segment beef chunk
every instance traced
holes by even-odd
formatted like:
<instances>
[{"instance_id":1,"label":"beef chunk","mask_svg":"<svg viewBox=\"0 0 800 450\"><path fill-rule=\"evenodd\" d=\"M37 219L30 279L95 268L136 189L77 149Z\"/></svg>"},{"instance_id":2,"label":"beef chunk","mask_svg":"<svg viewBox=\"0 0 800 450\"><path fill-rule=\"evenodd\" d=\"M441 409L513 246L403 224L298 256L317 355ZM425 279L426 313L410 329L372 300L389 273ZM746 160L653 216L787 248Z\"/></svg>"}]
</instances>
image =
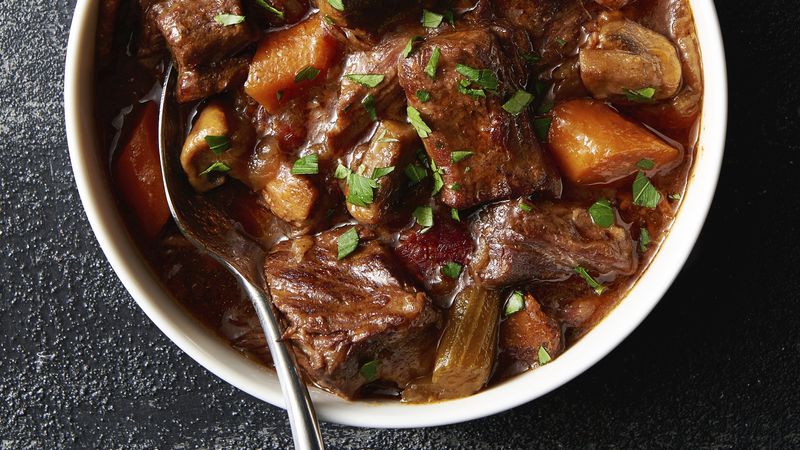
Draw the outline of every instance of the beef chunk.
<instances>
[{"instance_id":1,"label":"beef chunk","mask_svg":"<svg viewBox=\"0 0 800 450\"><path fill-rule=\"evenodd\" d=\"M167 0L151 6L153 20L164 37L179 71L180 84L178 94L179 101L188 101L214 94L236 80L242 62L235 60L227 61L228 58L239 52L257 39L257 33L247 21L238 24L225 26L216 22L214 17L221 14L244 15L240 0Z\"/></svg>"},{"instance_id":2,"label":"beef chunk","mask_svg":"<svg viewBox=\"0 0 800 450\"><path fill-rule=\"evenodd\" d=\"M530 293L525 293L524 298L524 309L513 314L501 323L499 345L502 350L507 356L516 361L521 361L529 365L539 365L539 349L543 346L550 357L555 358L563 349L563 344L561 328L558 322L543 312L539 303Z\"/></svg>"},{"instance_id":3,"label":"beef chunk","mask_svg":"<svg viewBox=\"0 0 800 450\"><path fill-rule=\"evenodd\" d=\"M370 142L356 149L353 156L352 169L367 176L373 177L378 169L394 167L392 172L380 177L376 181L378 188L374 190L374 198L372 203L365 206L358 206L348 202L347 207L351 215L361 223L370 224L383 223L394 216L393 212L399 211L400 196L407 181L403 169L415 159L419 139L413 128L405 123L394 121L382 121ZM350 186L346 185L344 189L345 198L350 194Z\"/></svg>"},{"instance_id":4,"label":"beef chunk","mask_svg":"<svg viewBox=\"0 0 800 450\"><path fill-rule=\"evenodd\" d=\"M335 154L351 150L354 144L373 126L374 122L362 104L367 95L373 96L378 117L382 119L386 118L404 120L405 97L402 89L398 83L397 64L408 37L390 39L373 50L350 53L346 60L339 92L334 111L335 115L331 126L326 134L328 145ZM350 74L384 74L384 80L372 89L345 77Z\"/></svg>"},{"instance_id":5,"label":"beef chunk","mask_svg":"<svg viewBox=\"0 0 800 450\"><path fill-rule=\"evenodd\" d=\"M316 0L321 13L329 17L338 25L348 27L370 27L378 25L384 20L399 12L398 11L419 3L419 0L342 0L341 4L345 7L341 10L336 8L327 0Z\"/></svg>"},{"instance_id":6,"label":"beef chunk","mask_svg":"<svg viewBox=\"0 0 800 450\"><path fill-rule=\"evenodd\" d=\"M481 212L470 228L478 248L471 259L471 269L480 281L490 286L500 286L532 281L556 281L563 280L575 274L574 269L580 265L593 274L608 275L629 275L635 272L638 262L634 243L627 229L617 225L606 228L595 225L585 207L543 202L533 206L529 213L521 209L516 201L492 206Z\"/></svg>"},{"instance_id":7,"label":"beef chunk","mask_svg":"<svg viewBox=\"0 0 800 450\"><path fill-rule=\"evenodd\" d=\"M426 295L408 281L388 250L376 241L362 242L357 250L341 261L337 260L337 238L346 230L342 228L312 237L306 236L276 245L265 263L265 276L273 297L273 303L280 313L286 327L285 336L292 344L299 364L311 380L323 387L347 397L354 397L360 388L369 382L358 371L365 362L378 361L378 380L394 383L401 389L414 379L431 372L441 321L440 312L432 306Z\"/></svg>"},{"instance_id":8,"label":"beef chunk","mask_svg":"<svg viewBox=\"0 0 800 450\"><path fill-rule=\"evenodd\" d=\"M520 88L525 88L526 76L521 59L512 46L503 46L496 33L488 28L472 28L442 34L428 40L410 57L402 60L400 66L400 81L410 105L416 108L432 131L423 141L428 154L443 171L444 187L440 197L445 204L461 210L484 202L529 194L539 189L553 187L555 177L532 131L529 114L526 109L516 116L502 109L503 104ZM459 64L480 70L490 70L498 80L497 89L484 89L485 97L472 96L459 92L462 80L467 79L455 69ZM435 79L431 78L425 70L435 48L441 52ZM475 152L470 158L456 163L452 162L451 152L464 150ZM430 100L424 103L416 95L421 89L430 93Z\"/></svg>"},{"instance_id":9,"label":"beef chunk","mask_svg":"<svg viewBox=\"0 0 800 450\"><path fill-rule=\"evenodd\" d=\"M435 220L434 226L422 234L418 226L404 231L400 234L397 244L394 250L411 274L415 276L419 282L425 285L427 291L436 297L447 295L456 285L456 280L443 274L442 269L445 264L452 262L465 265L473 246L469 231L465 225L452 219L448 216L438 215Z\"/></svg>"},{"instance_id":10,"label":"beef chunk","mask_svg":"<svg viewBox=\"0 0 800 450\"><path fill-rule=\"evenodd\" d=\"M576 48L581 37L581 27L584 22L590 20L601 9L597 3L580 0L496 0L496 10L498 15L506 19L514 25L526 30L532 36L536 48L536 52L540 59L538 63L540 67L549 66L560 61L571 53Z\"/></svg>"},{"instance_id":11,"label":"beef chunk","mask_svg":"<svg viewBox=\"0 0 800 450\"><path fill-rule=\"evenodd\" d=\"M220 62L197 68L185 68L180 71L176 91L176 95L179 102L188 102L201 99L225 90L230 86L235 86L243 83L247 76L249 61L249 57L234 57Z\"/></svg>"}]
</instances>

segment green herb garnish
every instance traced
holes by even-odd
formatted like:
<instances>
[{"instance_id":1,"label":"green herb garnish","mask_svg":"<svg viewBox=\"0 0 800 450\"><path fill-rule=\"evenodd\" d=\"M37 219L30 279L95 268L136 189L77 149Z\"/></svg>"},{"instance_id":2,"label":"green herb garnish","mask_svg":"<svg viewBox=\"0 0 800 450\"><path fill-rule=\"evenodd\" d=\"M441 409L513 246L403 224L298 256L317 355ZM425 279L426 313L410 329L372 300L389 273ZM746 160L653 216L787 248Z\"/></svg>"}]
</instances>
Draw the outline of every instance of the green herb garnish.
<instances>
[{"instance_id":1,"label":"green herb garnish","mask_svg":"<svg viewBox=\"0 0 800 450\"><path fill-rule=\"evenodd\" d=\"M648 87L635 90L628 89L624 89L625 97L630 101L640 103L649 103L653 101L653 98L656 91L653 87Z\"/></svg>"},{"instance_id":2,"label":"green herb garnish","mask_svg":"<svg viewBox=\"0 0 800 450\"><path fill-rule=\"evenodd\" d=\"M616 219L614 211L609 200L605 199L600 199L588 208L588 211L594 223L603 228L608 228L615 223Z\"/></svg>"},{"instance_id":3,"label":"green herb garnish","mask_svg":"<svg viewBox=\"0 0 800 450\"><path fill-rule=\"evenodd\" d=\"M375 168L373 171L371 178L374 180L376 180L387 175L391 173L395 170L395 166L388 166L390 167L385 167Z\"/></svg>"},{"instance_id":4,"label":"green herb garnish","mask_svg":"<svg viewBox=\"0 0 800 450\"><path fill-rule=\"evenodd\" d=\"M434 222L433 219L433 214L432 207L428 206L420 206L415 209L412 215L418 224L423 228L422 232L426 231L432 227Z\"/></svg>"},{"instance_id":5,"label":"green herb garnish","mask_svg":"<svg viewBox=\"0 0 800 450\"><path fill-rule=\"evenodd\" d=\"M640 230L639 244L639 248L642 253L646 252L651 241L651 237L646 227L641 227Z\"/></svg>"},{"instance_id":6,"label":"green herb garnish","mask_svg":"<svg viewBox=\"0 0 800 450\"><path fill-rule=\"evenodd\" d=\"M359 235L355 227L351 227L350 229L338 237L337 242L338 251L337 257L338 261L343 259L355 251L358 246L360 240Z\"/></svg>"},{"instance_id":7,"label":"green herb garnish","mask_svg":"<svg viewBox=\"0 0 800 450\"><path fill-rule=\"evenodd\" d=\"M531 103L533 99L533 95L523 90L517 90L514 94L502 107L505 110L515 116L521 113Z\"/></svg>"},{"instance_id":8,"label":"green herb garnish","mask_svg":"<svg viewBox=\"0 0 800 450\"><path fill-rule=\"evenodd\" d=\"M438 28L441 24L444 18L444 15L435 13L426 9L423 9L421 22L423 27L430 28Z\"/></svg>"},{"instance_id":9,"label":"green herb garnish","mask_svg":"<svg viewBox=\"0 0 800 450\"><path fill-rule=\"evenodd\" d=\"M385 75L381 74L348 74L344 77L356 83L369 88L374 88L381 84L385 80Z\"/></svg>"},{"instance_id":10,"label":"green herb garnish","mask_svg":"<svg viewBox=\"0 0 800 450\"><path fill-rule=\"evenodd\" d=\"M245 16L230 14L219 14L214 16L214 20L219 24L225 26L229 26L239 24L245 22Z\"/></svg>"},{"instance_id":11,"label":"green herb garnish","mask_svg":"<svg viewBox=\"0 0 800 450\"><path fill-rule=\"evenodd\" d=\"M504 309L504 316L507 317L524 309L525 307L525 302L523 293L520 291L514 291L511 295L506 302Z\"/></svg>"},{"instance_id":12,"label":"green herb garnish","mask_svg":"<svg viewBox=\"0 0 800 450\"><path fill-rule=\"evenodd\" d=\"M548 117L543 117L539 118L535 118L533 122L535 131L537 138L540 142L547 142L548 138L548 134L552 123L552 118Z\"/></svg>"},{"instance_id":13,"label":"green herb garnish","mask_svg":"<svg viewBox=\"0 0 800 450\"><path fill-rule=\"evenodd\" d=\"M472 151L465 150L461 150L459 151L455 151L451 152L451 160L454 164L464 160L472 156L475 153Z\"/></svg>"},{"instance_id":14,"label":"green herb garnish","mask_svg":"<svg viewBox=\"0 0 800 450\"><path fill-rule=\"evenodd\" d=\"M428 62L424 70L424 71L431 79L435 79L438 66L441 54L441 51L439 47L434 47Z\"/></svg>"},{"instance_id":15,"label":"green herb garnish","mask_svg":"<svg viewBox=\"0 0 800 450\"><path fill-rule=\"evenodd\" d=\"M376 380L378 376L379 361L373 360L362 365L359 370L360 375L368 382L372 382Z\"/></svg>"},{"instance_id":16,"label":"green herb garnish","mask_svg":"<svg viewBox=\"0 0 800 450\"><path fill-rule=\"evenodd\" d=\"M641 159L641 160L637 162L636 166L638 169L645 170L652 170L655 166L655 162L649 159Z\"/></svg>"},{"instance_id":17,"label":"green herb garnish","mask_svg":"<svg viewBox=\"0 0 800 450\"><path fill-rule=\"evenodd\" d=\"M423 167L421 167L415 164L410 164L405 168L404 172L411 182L411 186L417 184L427 176L427 170Z\"/></svg>"},{"instance_id":18,"label":"green herb garnish","mask_svg":"<svg viewBox=\"0 0 800 450\"><path fill-rule=\"evenodd\" d=\"M657 206L661 198L661 195L652 184L643 172L638 172L633 184L633 202L635 205L653 209Z\"/></svg>"},{"instance_id":19,"label":"green herb garnish","mask_svg":"<svg viewBox=\"0 0 800 450\"><path fill-rule=\"evenodd\" d=\"M594 291L598 295L602 294L606 289L603 285L598 282L589 274L585 268L579 266L574 269L576 273L582 277L586 282Z\"/></svg>"},{"instance_id":20,"label":"green herb garnish","mask_svg":"<svg viewBox=\"0 0 800 450\"><path fill-rule=\"evenodd\" d=\"M448 262L442 266L441 270L442 274L450 278L454 279L458 278L462 270L462 265L458 263L454 262Z\"/></svg>"},{"instance_id":21,"label":"green herb garnish","mask_svg":"<svg viewBox=\"0 0 800 450\"><path fill-rule=\"evenodd\" d=\"M206 135L204 139L210 150L216 155L220 155L226 151L230 148L230 139L226 136L222 136Z\"/></svg>"},{"instance_id":22,"label":"green herb garnish","mask_svg":"<svg viewBox=\"0 0 800 450\"><path fill-rule=\"evenodd\" d=\"M408 120L417 132L419 136L423 139L429 137L432 131L430 127L425 123L420 114L418 110L417 110L411 106L407 106L407 112Z\"/></svg>"},{"instance_id":23,"label":"green herb garnish","mask_svg":"<svg viewBox=\"0 0 800 450\"><path fill-rule=\"evenodd\" d=\"M416 35L411 37L404 48L402 55L404 58L408 58L411 54L413 52L414 46L415 43L424 39L420 36Z\"/></svg>"},{"instance_id":24,"label":"green herb garnish","mask_svg":"<svg viewBox=\"0 0 800 450\"><path fill-rule=\"evenodd\" d=\"M459 222L461 221L460 217L459 210L455 208L451 208L451 218L456 221Z\"/></svg>"},{"instance_id":25,"label":"green herb garnish","mask_svg":"<svg viewBox=\"0 0 800 450\"><path fill-rule=\"evenodd\" d=\"M282 19L284 18L284 12L278 9L271 5L269 1L265 0L256 0L256 3L261 7L265 9L269 12L273 14Z\"/></svg>"},{"instance_id":26,"label":"green herb garnish","mask_svg":"<svg viewBox=\"0 0 800 450\"><path fill-rule=\"evenodd\" d=\"M343 5L343 0L327 0L329 4L330 5L336 10L342 12L345 10L344 3Z\"/></svg>"},{"instance_id":27,"label":"green herb garnish","mask_svg":"<svg viewBox=\"0 0 800 450\"><path fill-rule=\"evenodd\" d=\"M416 93L416 97L423 103L425 103L429 101L431 97L431 93L429 91L425 90L418 90Z\"/></svg>"},{"instance_id":28,"label":"green herb garnish","mask_svg":"<svg viewBox=\"0 0 800 450\"><path fill-rule=\"evenodd\" d=\"M378 117L377 112L375 98L369 93L362 101L362 105L368 113L372 121L377 121Z\"/></svg>"},{"instance_id":29,"label":"green herb garnish","mask_svg":"<svg viewBox=\"0 0 800 450\"><path fill-rule=\"evenodd\" d=\"M291 170L292 175L311 175L319 173L318 162L318 154L309 154L302 157L295 161Z\"/></svg>"},{"instance_id":30,"label":"green herb garnish","mask_svg":"<svg viewBox=\"0 0 800 450\"><path fill-rule=\"evenodd\" d=\"M550 355L544 347L545 346L540 346L538 352L538 360L540 365L544 365L550 362L552 359Z\"/></svg>"},{"instance_id":31,"label":"green herb garnish","mask_svg":"<svg viewBox=\"0 0 800 450\"><path fill-rule=\"evenodd\" d=\"M198 175L205 175L209 174L213 172L226 173L232 169L228 165L223 162L218 161L213 163L205 170Z\"/></svg>"},{"instance_id":32,"label":"green herb garnish","mask_svg":"<svg viewBox=\"0 0 800 450\"><path fill-rule=\"evenodd\" d=\"M296 73L294 81L295 83L299 83L303 81L315 79L319 74L320 70L312 66L306 66Z\"/></svg>"}]
</instances>

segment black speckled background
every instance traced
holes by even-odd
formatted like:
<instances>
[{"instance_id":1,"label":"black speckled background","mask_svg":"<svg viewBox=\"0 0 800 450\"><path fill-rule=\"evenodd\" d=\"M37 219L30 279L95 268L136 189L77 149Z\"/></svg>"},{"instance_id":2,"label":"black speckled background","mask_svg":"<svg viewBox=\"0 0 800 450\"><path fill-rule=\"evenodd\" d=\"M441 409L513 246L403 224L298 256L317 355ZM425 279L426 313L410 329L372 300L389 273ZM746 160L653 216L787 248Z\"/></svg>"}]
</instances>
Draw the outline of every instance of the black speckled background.
<instances>
[{"instance_id":1,"label":"black speckled background","mask_svg":"<svg viewBox=\"0 0 800 450\"><path fill-rule=\"evenodd\" d=\"M800 14L796 0L718 2L729 62L731 102L727 152L716 201L697 248L673 287L644 324L607 358L569 384L539 400L491 418L453 426L418 430L374 430L324 425L324 433L330 448L450 448L663 447L667 448L800 447L800 256L798 184L800 129ZM135 305L105 260L82 211L69 164L63 121L62 83L65 49L74 1L1 0L0 9L0 251L0 449L41 448L285 448L292 444L283 412L242 393L212 376L168 341Z\"/></svg>"}]
</instances>

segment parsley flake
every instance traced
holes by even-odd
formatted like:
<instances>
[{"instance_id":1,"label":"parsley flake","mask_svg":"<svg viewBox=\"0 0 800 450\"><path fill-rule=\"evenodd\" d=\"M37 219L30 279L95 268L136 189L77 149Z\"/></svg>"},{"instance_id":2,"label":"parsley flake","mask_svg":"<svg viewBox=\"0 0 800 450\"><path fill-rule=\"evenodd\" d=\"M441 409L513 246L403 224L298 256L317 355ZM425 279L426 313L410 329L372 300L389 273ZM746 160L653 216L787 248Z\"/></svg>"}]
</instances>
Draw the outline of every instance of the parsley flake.
<instances>
[{"instance_id":1,"label":"parsley flake","mask_svg":"<svg viewBox=\"0 0 800 450\"><path fill-rule=\"evenodd\" d=\"M431 79L435 79L438 66L441 54L441 51L439 47L434 47L428 62L424 70L424 71Z\"/></svg>"},{"instance_id":2,"label":"parsley flake","mask_svg":"<svg viewBox=\"0 0 800 450\"><path fill-rule=\"evenodd\" d=\"M652 241L649 232L646 227L641 227L640 229L639 246L640 252L643 253L647 250L649 245Z\"/></svg>"},{"instance_id":3,"label":"parsley flake","mask_svg":"<svg viewBox=\"0 0 800 450\"><path fill-rule=\"evenodd\" d=\"M405 168L404 172L411 182L411 185L415 185L425 178L426 178L427 174L426 169L415 164L410 164Z\"/></svg>"},{"instance_id":4,"label":"parsley flake","mask_svg":"<svg viewBox=\"0 0 800 450\"><path fill-rule=\"evenodd\" d=\"M635 90L628 89L624 89L624 93L627 100L634 102L641 103L649 103L653 101L655 93L655 89L651 87L648 87Z\"/></svg>"},{"instance_id":5,"label":"parsley flake","mask_svg":"<svg viewBox=\"0 0 800 450\"><path fill-rule=\"evenodd\" d=\"M653 160L647 159L641 159L641 160L637 162L636 166L638 169L645 170L652 170L655 166L655 164Z\"/></svg>"},{"instance_id":6,"label":"parsley flake","mask_svg":"<svg viewBox=\"0 0 800 450\"><path fill-rule=\"evenodd\" d=\"M402 55L404 58L408 58L412 53L414 48L414 44L419 41L423 40L424 39L420 36L416 35L411 37L404 48L403 52L402 50Z\"/></svg>"},{"instance_id":7,"label":"parsley flake","mask_svg":"<svg viewBox=\"0 0 800 450\"><path fill-rule=\"evenodd\" d=\"M579 266L574 269L576 273L582 277L586 282L594 291L598 295L602 294L606 289L603 285L598 282L589 274L585 268Z\"/></svg>"},{"instance_id":8,"label":"parsley flake","mask_svg":"<svg viewBox=\"0 0 800 450\"><path fill-rule=\"evenodd\" d=\"M514 291L511 295L506 302L504 309L504 316L507 317L524 309L525 307L525 302L523 293L520 291Z\"/></svg>"},{"instance_id":9,"label":"parsley flake","mask_svg":"<svg viewBox=\"0 0 800 450\"><path fill-rule=\"evenodd\" d=\"M200 173L199 175L205 175L209 174L213 172L226 173L232 169L228 165L220 161L216 161L210 165L207 169Z\"/></svg>"},{"instance_id":10,"label":"parsley flake","mask_svg":"<svg viewBox=\"0 0 800 450\"><path fill-rule=\"evenodd\" d=\"M269 1L265 0L256 0L256 3L261 7L265 9L269 12L273 14L282 19L284 18L284 12L274 7Z\"/></svg>"},{"instance_id":11,"label":"parsley flake","mask_svg":"<svg viewBox=\"0 0 800 450\"><path fill-rule=\"evenodd\" d=\"M429 91L425 90L418 90L416 93L416 97L423 103L425 103L429 101L431 97L431 93Z\"/></svg>"},{"instance_id":12,"label":"parsley flake","mask_svg":"<svg viewBox=\"0 0 800 450\"><path fill-rule=\"evenodd\" d=\"M459 211L459 210L455 208L451 208L451 218L456 221L459 222L461 222Z\"/></svg>"},{"instance_id":13,"label":"parsley flake","mask_svg":"<svg viewBox=\"0 0 800 450\"><path fill-rule=\"evenodd\" d=\"M303 157L302 157L295 161L291 170L291 174L296 175L311 175L319 173L318 162L318 154L309 154Z\"/></svg>"},{"instance_id":14,"label":"parsley flake","mask_svg":"<svg viewBox=\"0 0 800 450\"><path fill-rule=\"evenodd\" d=\"M358 232L355 227L352 227L337 238L337 257L338 261L343 259L355 251L359 244L360 238Z\"/></svg>"},{"instance_id":15,"label":"parsley flake","mask_svg":"<svg viewBox=\"0 0 800 450\"><path fill-rule=\"evenodd\" d=\"M544 365L550 362L552 359L550 355L547 351L544 346L540 346L538 352L538 360L540 365Z\"/></svg>"},{"instance_id":16,"label":"parsley flake","mask_svg":"<svg viewBox=\"0 0 800 450\"><path fill-rule=\"evenodd\" d=\"M430 28L438 28L441 24L444 18L444 15L435 13L426 9L423 9L421 22L423 27Z\"/></svg>"},{"instance_id":17,"label":"parsley flake","mask_svg":"<svg viewBox=\"0 0 800 450\"><path fill-rule=\"evenodd\" d=\"M411 106L407 106L407 112L408 120L417 132L420 138L425 138L429 137L432 132L431 128L425 123L420 114L420 112Z\"/></svg>"},{"instance_id":18,"label":"parsley flake","mask_svg":"<svg viewBox=\"0 0 800 450\"><path fill-rule=\"evenodd\" d=\"M531 103L533 99L533 95L521 89L516 91L512 97L504 104L502 106L503 109L508 112L515 116L520 114Z\"/></svg>"},{"instance_id":19,"label":"parsley flake","mask_svg":"<svg viewBox=\"0 0 800 450\"><path fill-rule=\"evenodd\" d=\"M412 215L418 225L419 224L423 228L422 232L426 231L432 227L434 223L433 216L433 212L431 206L420 206L415 209Z\"/></svg>"},{"instance_id":20,"label":"parsley flake","mask_svg":"<svg viewBox=\"0 0 800 450\"><path fill-rule=\"evenodd\" d=\"M330 6L331 6L336 10L342 12L345 10L344 3L343 5L343 0L327 0Z\"/></svg>"},{"instance_id":21,"label":"parsley flake","mask_svg":"<svg viewBox=\"0 0 800 450\"><path fill-rule=\"evenodd\" d=\"M378 117L377 113L376 102L374 96L369 93L362 101L362 105L368 113L372 121L377 121Z\"/></svg>"},{"instance_id":22,"label":"parsley flake","mask_svg":"<svg viewBox=\"0 0 800 450\"><path fill-rule=\"evenodd\" d=\"M450 278L454 279L458 279L461 273L462 269L462 265L456 262L447 262L442 266L441 270L442 274Z\"/></svg>"},{"instance_id":23,"label":"parsley flake","mask_svg":"<svg viewBox=\"0 0 800 450\"><path fill-rule=\"evenodd\" d=\"M459 151L455 151L451 152L451 160L454 164L464 160L472 156L474 153L473 151L465 150L461 150Z\"/></svg>"},{"instance_id":24,"label":"parsley flake","mask_svg":"<svg viewBox=\"0 0 800 450\"><path fill-rule=\"evenodd\" d=\"M615 223L616 219L614 211L609 200L603 198L597 201L587 209L594 223L603 228L608 228Z\"/></svg>"},{"instance_id":25,"label":"parsley flake","mask_svg":"<svg viewBox=\"0 0 800 450\"><path fill-rule=\"evenodd\" d=\"M348 74L344 77L356 83L369 88L374 88L381 84L385 80L385 75L381 74Z\"/></svg>"},{"instance_id":26,"label":"parsley flake","mask_svg":"<svg viewBox=\"0 0 800 450\"><path fill-rule=\"evenodd\" d=\"M635 205L653 209L657 206L661 198L661 194L656 189L642 171L638 172L633 184L633 202Z\"/></svg>"},{"instance_id":27,"label":"parsley flake","mask_svg":"<svg viewBox=\"0 0 800 450\"><path fill-rule=\"evenodd\" d=\"M219 14L214 16L214 20L219 24L225 26L230 26L242 23L245 21L245 16L230 14Z\"/></svg>"},{"instance_id":28,"label":"parsley flake","mask_svg":"<svg viewBox=\"0 0 800 450\"><path fill-rule=\"evenodd\" d=\"M216 155L220 155L226 151L230 148L230 139L226 136L222 136L206 135L204 139L210 150Z\"/></svg>"},{"instance_id":29,"label":"parsley flake","mask_svg":"<svg viewBox=\"0 0 800 450\"><path fill-rule=\"evenodd\" d=\"M379 361L373 360L362 365L359 370L359 374L368 382L372 382L378 379L378 375Z\"/></svg>"},{"instance_id":30,"label":"parsley flake","mask_svg":"<svg viewBox=\"0 0 800 450\"><path fill-rule=\"evenodd\" d=\"M295 76L294 83L299 83L303 81L309 81L314 79L320 74L320 70L312 66L306 66L299 71Z\"/></svg>"}]
</instances>

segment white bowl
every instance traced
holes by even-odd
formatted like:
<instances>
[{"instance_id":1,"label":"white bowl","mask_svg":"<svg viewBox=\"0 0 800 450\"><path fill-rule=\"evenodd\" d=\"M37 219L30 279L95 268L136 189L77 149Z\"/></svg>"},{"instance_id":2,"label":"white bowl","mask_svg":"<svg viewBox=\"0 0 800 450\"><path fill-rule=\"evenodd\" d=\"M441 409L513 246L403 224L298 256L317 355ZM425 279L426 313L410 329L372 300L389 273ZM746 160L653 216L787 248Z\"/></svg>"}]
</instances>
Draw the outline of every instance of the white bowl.
<instances>
[{"instance_id":1,"label":"white bowl","mask_svg":"<svg viewBox=\"0 0 800 450\"><path fill-rule=\"evenodd\" d=\"M434 426L467 421L501 412L538 398L574 378L606 355L637 327L657 303L680 271L700 232L713 198L723 155L727 113L727 81L723 47L718 21L712 0L692 0L692 4L704 63L705 92L697 158L682 205L671 231L651 265L625 299L583 338L551 363L467 398L434 404L411 405L394 402L351 402L315 389L312 394L320 418L325 421L364 427L404 428ZM280 407L285 403L273 372L245 358L207 330L171 298L148 267L127 232L111 193L95 137L93 110L93 53L98 0L77 0L68 44L65 77L65 114L71 162L82 202L94 232L108 260L131 295L154 323L185 352L203 366L227 382L258 398Z\"/></svg>"}]
</instances>

